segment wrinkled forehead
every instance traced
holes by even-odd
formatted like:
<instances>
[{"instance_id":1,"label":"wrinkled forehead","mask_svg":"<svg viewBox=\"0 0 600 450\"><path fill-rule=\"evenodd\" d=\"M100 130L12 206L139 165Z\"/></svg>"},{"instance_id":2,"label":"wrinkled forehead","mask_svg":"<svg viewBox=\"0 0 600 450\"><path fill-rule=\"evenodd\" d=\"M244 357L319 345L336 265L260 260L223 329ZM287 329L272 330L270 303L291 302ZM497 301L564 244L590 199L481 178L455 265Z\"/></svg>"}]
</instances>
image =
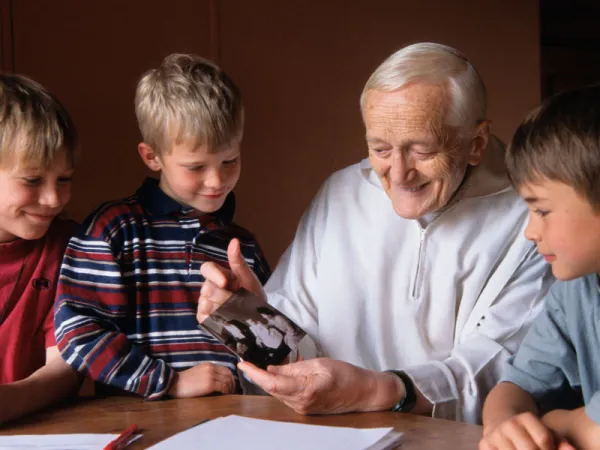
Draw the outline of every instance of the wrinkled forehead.
<instances>
[{"instance_id":1,"label":"wrinkled forehead","mask_svg":"<svg viewBox=\"0 0 600 450\"><path fill-rule=\"evenodd\" d=\"M410 86L393 92L373 91L366 93L364 107L364 119L367 141L382 141L391 145L405 146L414 143L422 143L428 145L437 145L454 149L460 142L460 129L445 124L449 108L445 91L441 86L420 84Z\"/></svg>"},{"instance_id":2,"label":"wrinkled forehead","mask_svg":"<svg viewBox=\"0 0 600 450\"><path fill-rule=\"evenodd\" d=\"M426 84L415 84L403 88L399 90L390 92L371 90L366 93L363 114L363 118L366 126L367 136L374 135L394 135L412 133L430 133L443 127L449 104L446 91L442 86Z\"/></svg>"}]
</instances>

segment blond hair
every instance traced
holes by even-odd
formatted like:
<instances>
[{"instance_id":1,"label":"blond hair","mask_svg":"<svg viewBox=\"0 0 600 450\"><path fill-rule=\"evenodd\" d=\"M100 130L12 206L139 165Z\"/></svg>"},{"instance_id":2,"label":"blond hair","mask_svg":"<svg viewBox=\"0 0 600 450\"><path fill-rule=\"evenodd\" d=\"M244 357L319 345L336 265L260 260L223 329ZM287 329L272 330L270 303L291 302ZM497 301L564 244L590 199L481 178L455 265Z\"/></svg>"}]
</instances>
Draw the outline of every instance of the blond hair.
<instances>
[{"instance_id":1,"label":"blond hair","mask_svg":"<svg viewBox=\"0 0 600 450\"><path fill-rule=\"evenodd\" d=\"M9 165L32 167L45 169L50 165L58 153L65 152L69 162L72 166L75 161L76 143L77 137L74 125L67 111L58 100L38 83L22 75L0 74L0 167L5 167Z\"/></svg>"},{"instance_id":2,"label":"blond hair","mask_svg":"<svg viewBox=\"0 0 600 450\"><path fill-rule=\"evenodd\" d=\"M135 98L135 110L142 138L157 153L168 152L174 144L189 142L195 146L206 145L210 151L217 151L230 145L236 138L241 138L244 118L241 95L236 85L219 67L210 61L195 55L181 54L171 54L165 58L159 68L146 72L138 82Z\"/></svg>"},{"instance_id":3,"label":"blond hair","mask_svg":"<svg viewBox=\"0 0 600 450\"><path fill-rule=\"evenodd\" d=\"M386 59L374 72L367 81L360 98L360 105L363 112L366 93L370 90L389 92L396 91L411 83L427 83L443 86L450 98L448 115L445 119L446 125L463 128L472 129L481 121L486 118L486 91L484 83L473 65L462 53L451 47L442 44L425 42L410 45L399 50Z\"/></svg>"},{"instance_id":4,"label":"blond hair","mask_svg":"<svg viewBox=\"0 0 600 450\"><path fill-rule=\"evenodd\" d=\"M566 184L584 197L596 211L600 211L600 125L600 84L588 87L560 93L546 100L525 118L516 131L507 149L506 161L509 177L514 186L518 188L525 183L535 183L544 178Z\"/></svg>"}]
</instances>

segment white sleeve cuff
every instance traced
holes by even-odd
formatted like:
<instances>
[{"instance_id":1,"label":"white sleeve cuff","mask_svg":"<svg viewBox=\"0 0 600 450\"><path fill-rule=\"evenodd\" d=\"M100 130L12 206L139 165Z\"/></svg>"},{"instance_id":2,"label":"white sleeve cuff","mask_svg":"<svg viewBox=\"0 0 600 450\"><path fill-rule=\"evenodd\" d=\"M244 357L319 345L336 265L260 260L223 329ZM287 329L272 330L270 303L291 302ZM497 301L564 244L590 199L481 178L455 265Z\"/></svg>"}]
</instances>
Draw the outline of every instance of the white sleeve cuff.
<instances>
[{"instance_id":1,"label":"white sleeve cuff","mask_svg":"<svg viewBox=\"0 0 600 450\"><path fill-rule=\"evenodd\" d=\"M459 410L459 396L453 381L454 377L451 371L444 363L437 361L432 361L425 364L410 367L403 369L412 380L416 387L423 395L428 400L434 405L431 417L455 420L462 417Z\"/></svg>"}]
</instances>

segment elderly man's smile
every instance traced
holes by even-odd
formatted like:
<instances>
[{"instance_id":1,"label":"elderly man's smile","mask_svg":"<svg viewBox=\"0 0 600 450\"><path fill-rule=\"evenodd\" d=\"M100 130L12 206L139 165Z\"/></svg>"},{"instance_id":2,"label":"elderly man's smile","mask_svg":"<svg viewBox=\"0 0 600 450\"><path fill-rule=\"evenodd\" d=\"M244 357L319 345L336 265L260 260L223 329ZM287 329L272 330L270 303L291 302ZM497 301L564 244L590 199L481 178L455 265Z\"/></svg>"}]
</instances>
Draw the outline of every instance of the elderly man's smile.
<instances>
[{"instance_id":1,"label":"elderly man's smile","mask_svg":"<svg viewBox=\"0 0 600 450\"><path fill-rule=\"evenodd\" d=\"M406 193L420 193L423 189L429 185L429 183L425 183L423 184L411 187L407 186L397 186L395 187L396 189Z\"/></svg>"}]
</instances>

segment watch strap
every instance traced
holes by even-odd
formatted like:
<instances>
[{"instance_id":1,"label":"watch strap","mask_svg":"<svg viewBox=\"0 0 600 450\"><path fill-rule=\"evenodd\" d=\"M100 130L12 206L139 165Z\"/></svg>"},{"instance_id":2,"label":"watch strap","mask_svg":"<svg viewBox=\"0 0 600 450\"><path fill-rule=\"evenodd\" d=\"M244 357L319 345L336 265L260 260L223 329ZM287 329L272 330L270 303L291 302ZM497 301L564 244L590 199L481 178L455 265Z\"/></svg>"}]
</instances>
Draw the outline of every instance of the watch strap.
<instances>
[{"instance_id":1,"label":"watch strap","mask_svg":"<svg viewBox=\"0 0 600 450\"><path fill-rule=\"evenodd\" d=\"M417 398L415 389L414 384L411 378L403 371L391 370L386 371L391 373L398 377L402 382L405 388L405 396L397 403L392 407L392 411L397 412L407 412L411 411L414 407L416 403Z\"/></svg>"}]
</instances>

